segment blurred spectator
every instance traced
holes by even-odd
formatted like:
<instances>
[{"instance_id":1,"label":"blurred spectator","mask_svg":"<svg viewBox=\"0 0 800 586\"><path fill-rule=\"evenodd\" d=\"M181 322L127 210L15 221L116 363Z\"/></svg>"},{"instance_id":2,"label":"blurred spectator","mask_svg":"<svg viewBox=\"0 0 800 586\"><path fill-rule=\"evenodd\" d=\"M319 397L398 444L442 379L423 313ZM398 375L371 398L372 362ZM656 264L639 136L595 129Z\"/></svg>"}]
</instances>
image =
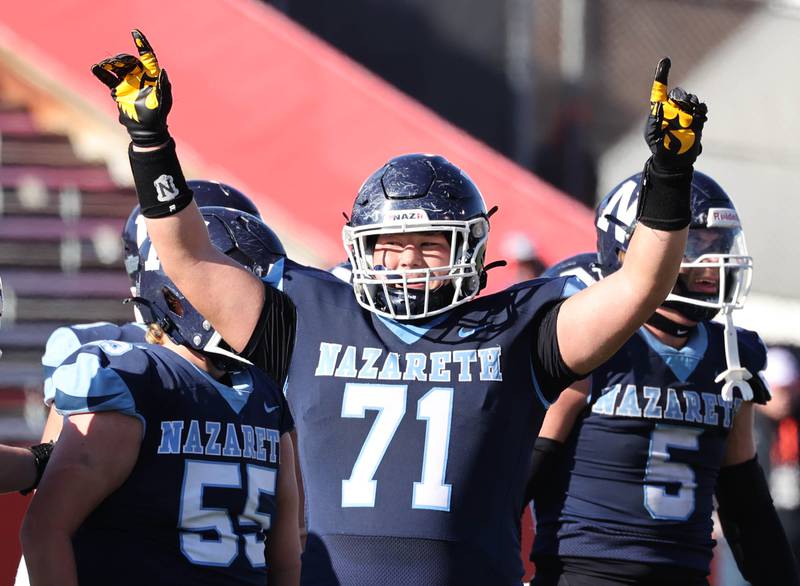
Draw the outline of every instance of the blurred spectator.
<instances>
[{"instance_id":1,"label":"blurred spectator","mask_svg":"<svg viewBox=\"0 0 800 586\"><path fill-rule=\"evenodd\" d=\"M564 100L556 111L548 132L534 154L533 167L534 172L546 181L592 209L595 205L597 182L596 158L587 146L592 114L591 106L583 96L576 94Z\"/></svg>"},{"instance_id":2,"label":"blurred spectator","mask_svg":"<svg viewBox=\"0 0 800 586\"><path fill-rule=\"evenodd\" d=\"M503 256L509 259L515 263L517 268L517 273L514 279L519 282L536 278L545 270L546 266L539 256L536 245L529 236L521 232L510 232L503 241L502 252Z\"/></svg>"},{"instance_id":3,"label":"blurred spectator","mask_svg":"<svg viewBox=\"0 0 800 586\"><path fill-rule=\"evenodd\" d=\"M774 503L796 556L800 559L800 439L798 423L800 419L800 366L796 355L788 348L774 347L768 350L768 363L764 373L772 393L772 398L765 406L759 406L757 425L759 444L759 458L767 473Z\"/></svg>"}]
</instances>

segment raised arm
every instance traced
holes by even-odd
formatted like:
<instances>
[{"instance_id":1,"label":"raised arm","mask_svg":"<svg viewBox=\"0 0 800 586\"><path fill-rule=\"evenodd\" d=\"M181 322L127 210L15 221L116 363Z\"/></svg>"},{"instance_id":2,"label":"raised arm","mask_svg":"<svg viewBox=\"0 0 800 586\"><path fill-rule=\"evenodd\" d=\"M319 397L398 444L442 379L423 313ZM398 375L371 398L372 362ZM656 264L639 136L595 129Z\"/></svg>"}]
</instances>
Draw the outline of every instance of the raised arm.
<instances>
[{"instance_id":1,"label":"raised arm","mask_svg":"<svg viewBox=\"0 0 800 586\"><path fill-rule=\"evenodd\" d=\"M566 300L559 311L557 325L557 336L562 359L573 372L586 374L610 358L662 303L675 284L686 243L690 218L690 188L694 162L700 151L701 132L706 118L706 107L694 96L677 87L667 94L667 79L670 62L664 58L657 67L651 95L651 108L644 134L653 154L644 168L644 183L637 213L637 223L622 269Z\"/></svg>"},{"instance_id":2,"label":"raised arm","mask_svg":"<svg viewBox=\"0 0 800 586\"><path fill-rule=\"evenodd\" d=\"M93 74L109 87L120 112L119 119L131 137L130 159L138 196L149 234L165 271L196 309L211 322L214 327L235 350L240 351L245 347L257 323L264 301L264 287L257 278L212 246L203 220L184 178L175 150L175 144L168 133L167 118L172 105L171 86L165 70L161 68L148 41L137 29L131 32L139 55L121 54L105 59L92 67Z\"/></svg>"}]
</instances>

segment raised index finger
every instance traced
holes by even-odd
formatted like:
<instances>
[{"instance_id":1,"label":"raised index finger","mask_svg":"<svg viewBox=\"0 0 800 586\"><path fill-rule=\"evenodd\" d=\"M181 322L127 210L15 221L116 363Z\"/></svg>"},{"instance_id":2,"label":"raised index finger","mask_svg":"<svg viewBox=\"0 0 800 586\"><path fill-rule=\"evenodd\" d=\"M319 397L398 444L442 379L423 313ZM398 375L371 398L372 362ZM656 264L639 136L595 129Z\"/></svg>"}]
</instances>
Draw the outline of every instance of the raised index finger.
<instances>
[{"instance_id":1,"label":"raised index finger","mask_svg":"<svg viewBox=\"0 0 800 586\"><path fill-rule=\"evenodd\" d=\"M668 78L671 65L671 61L668 57L664 57L659 62L656 68L651 93L651 102L662 102L667 100L668 96L667 90Z\"/></svg>"},{"instance_id":2,"label":"raised index finger","mask_svg":"<svg viewBox=\"0 0 800 586\"><path fill-rule=\"evenodd\" d=\"M142 63L147 73L153 77L159 77L160 69L157 59L151 45L141 31L137 29L133 29L131 32L134 42L135 43Z\"/></svg>"}]
</instances>

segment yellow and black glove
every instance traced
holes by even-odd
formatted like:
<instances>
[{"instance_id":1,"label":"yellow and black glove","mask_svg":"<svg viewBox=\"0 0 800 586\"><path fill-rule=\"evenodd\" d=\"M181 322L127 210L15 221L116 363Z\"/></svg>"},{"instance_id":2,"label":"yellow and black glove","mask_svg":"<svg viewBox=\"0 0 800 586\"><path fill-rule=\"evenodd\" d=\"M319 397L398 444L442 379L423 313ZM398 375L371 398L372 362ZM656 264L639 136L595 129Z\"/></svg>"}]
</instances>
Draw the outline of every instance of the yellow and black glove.
<instances>
[{"instance_id":1,"label":"yellow and black glove","mask_svg":"<svg viewBox=\"0 0 800 586\"><path fill-rule=\"evenodd\" d=\"M707 118L707 107L694 94L690 94L678 86L667 93L668 76L671 64L670 58L663 58L656 67L650 101L651 105L645 128L645 138L653 154L654 164L663 169L684 169L692 166L702 150L701 141L702 130Z\"/></svg>"},{"instance_id":2,"label":"yellow and black glove","mask_svg":"<svg viewBox=\"0 0 800 586\"><path fill-rule=\"evenodd\" d=\"M121 54L107 58L92 66L92 73L102 82L111 89L111 94L118 106L120 112L119 120L126 127L134 145L145 147L157 146L169 140L167 117L172 105L171 86L165 70L160 67L151 46L145 37L138 29L133 29L132 35L138 51L138 58L129 54Z\"/></svg>"}]
</instances>

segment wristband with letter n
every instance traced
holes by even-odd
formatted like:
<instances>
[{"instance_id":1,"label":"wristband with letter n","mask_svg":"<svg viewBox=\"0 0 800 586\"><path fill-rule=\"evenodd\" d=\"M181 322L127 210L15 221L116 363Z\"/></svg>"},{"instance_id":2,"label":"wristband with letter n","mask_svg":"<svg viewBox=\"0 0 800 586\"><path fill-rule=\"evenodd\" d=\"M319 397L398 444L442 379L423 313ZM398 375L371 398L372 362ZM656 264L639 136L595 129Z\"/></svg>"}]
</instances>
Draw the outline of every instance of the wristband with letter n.
<instances>
[{"instance_id":1,"label":"wristband with letter n","mask_svg":"<svg viewBox=\"0 0 800 586\"><path fill-rule=\"evenodd\" d=\"M191 203L193 195L187 184L177 157L174 139L170 139L164 147L156 150L148 151L140 151L134 150L132 144L129 150L129 157L137 194L143 215L149 218L157 218L169 216L179 212Z\"/></svg>"}]
</instances>

